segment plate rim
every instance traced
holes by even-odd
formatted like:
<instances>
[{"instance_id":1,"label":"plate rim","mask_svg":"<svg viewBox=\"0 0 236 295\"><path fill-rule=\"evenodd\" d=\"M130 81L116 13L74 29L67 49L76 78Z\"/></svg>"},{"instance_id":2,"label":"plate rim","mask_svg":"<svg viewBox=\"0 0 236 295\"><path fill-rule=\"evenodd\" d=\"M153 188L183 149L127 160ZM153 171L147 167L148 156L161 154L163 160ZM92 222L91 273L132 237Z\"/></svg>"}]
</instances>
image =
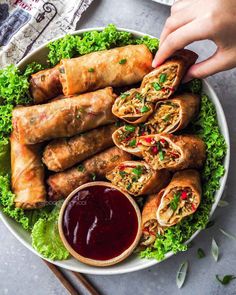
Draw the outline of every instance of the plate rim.
<instances>
[{"instance_id":1,"label":"plate rim","mask_svg":"<svg viewBox=\"0 0 236 295\"><path fill-rule=\"evenodd\" d=\"M148 268L157 264L158 264L174 255L175 254L171 251L166 254L164 260L158 261L154 259L150 259L140 258L143 264L138 264L130 267L126 266L122 269L112 268L116 266L116 265L106 268L92 267L88 269L83 269L84 266L82 264L82 268L78 263L78 267L69 266L64 263L66 260L59 261L57 260L53 261L44 257L40 254L23 238L18 234L16 230L12 227L8 221L8 217L0 209L0 218L4 224L13 235L27 248L35 254L40 257L56 265L65 269L83 273L87 274L98 275L111 275L122 274L136 271ZM224 129L225 136L224 136L227 146L227 152L224 161L225 174L222 177L220 181L220 188L215 193L218 197L212 206L210 214L209 219L211 218L222 196L226 183L228 175L230 160L230 140L228 126L224 112L218 96L213 88L210 83L203 79L203 85L208 88L211 93L210 99L214 98L214 104L218 115L219 114L222 122L222 126L220 126L221 132ZM54 38L49 41L43 43L42 45L35 49L22 59L16 66L23 69L25 63L34 55L36 54L46 47L47 44L51 42L59 39L65 36L65 34L61 35L61 36ZM156 38L158 37L135 30L117 27L117 30L129 32L135 35L140 37L144 36L148 36L152 38ZM106 27L96 27L92 28L89 28L77 30L68 34L74 35L78 35L87 32L95 30L100 31ZM195 238L202 230L197 230L186 243L187 244Z\"/></svg>"}]
</instances>

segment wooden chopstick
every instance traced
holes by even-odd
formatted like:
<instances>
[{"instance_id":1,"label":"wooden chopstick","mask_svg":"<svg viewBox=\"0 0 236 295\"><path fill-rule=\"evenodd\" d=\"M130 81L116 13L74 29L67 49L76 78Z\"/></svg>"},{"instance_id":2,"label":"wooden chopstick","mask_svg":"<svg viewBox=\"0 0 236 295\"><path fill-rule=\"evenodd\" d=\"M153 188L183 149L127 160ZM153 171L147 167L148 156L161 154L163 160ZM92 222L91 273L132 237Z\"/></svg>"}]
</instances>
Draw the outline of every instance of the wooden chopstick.
<instances>
[{"instance_id":1,"label":"wooden chopstick","mask_svg":"<svg viewBox=\"0 0 236 295\"><path fill-rule=\"evenodd\" d=\"M62 284L68 291L71 295L80 295L80 294L73 286L70 282L64 275L57 266L43 259L42 259L49 268L55 275ZM90 295L101 295L82 274L72 271L70 271L76 278L79 282L87 291Z\"/></svg>"},{"instance_id":2,"label":"wooden chopstick","mask_svg":"<svg viewBox=\"0 0 236 295\"><path fill-rule=\"evenodd\" d=\"M89 293L89 294L94 295L100 295L100 293L96 290L95 289L87 279L81 274L77 272L71 271L71 272L79 281L86 289Z\"/></svg>"},{"instance_id":3,"label":"wooden chopstick","mask_svg":"<svg viewBox=\"0 0 236 295\"><path fill-rule=\"evenodd\" d=\"M80 294L72 285L69 281L59 269L58 267L53 264L45 260L43 260L45 263L49 268L55 275L62 284L68 291L71 295L80 295Z\"/></svg>"}]
</instances>

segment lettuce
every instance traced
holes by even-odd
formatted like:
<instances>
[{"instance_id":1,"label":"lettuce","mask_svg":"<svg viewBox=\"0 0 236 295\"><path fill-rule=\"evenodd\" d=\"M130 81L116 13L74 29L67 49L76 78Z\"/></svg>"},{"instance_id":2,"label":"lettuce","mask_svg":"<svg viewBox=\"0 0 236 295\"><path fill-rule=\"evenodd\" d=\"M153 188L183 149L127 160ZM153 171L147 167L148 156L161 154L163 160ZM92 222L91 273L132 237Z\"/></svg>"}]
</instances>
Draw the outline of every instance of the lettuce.
<instances>
[{"instance_id":1,"label":"lettuce","mask_svg":"<svg viewBox=\"0 0 236 295\"><path fill-rule=\"evenodd\" d=\"M63 260L69 258L69 253L64 246L60 238L58 228L58 222L59 208L55 207L48 218L40 218L35 224L32 230L32 235L31 233L32 241L32 246L43 256L52 260Z\"/></svg>"}]
</instances>

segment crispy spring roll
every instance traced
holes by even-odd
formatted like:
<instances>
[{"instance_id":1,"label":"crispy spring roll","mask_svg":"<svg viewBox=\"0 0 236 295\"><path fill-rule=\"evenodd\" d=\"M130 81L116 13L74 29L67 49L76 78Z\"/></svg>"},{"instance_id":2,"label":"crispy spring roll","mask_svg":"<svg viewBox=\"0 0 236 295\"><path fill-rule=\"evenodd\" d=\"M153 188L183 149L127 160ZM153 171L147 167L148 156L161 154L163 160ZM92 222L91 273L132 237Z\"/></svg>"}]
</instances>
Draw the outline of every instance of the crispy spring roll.
<instances>
[{"instance_id":1,"label":"crispy spring roll","mask_svg":"<svg viewBox=\"0 0 236 295\"><path fill-rule=\"evenodd\" d=\"M146 121L148 117L152 114L154 107L152 103L148 102L146 102L144 97L140 94L138 89L132 89L122 94L116 99L112 109L113 114L117 117L124 120L129 123L132 124L142 123Z\"/></svg>"},{"instance_id":2,"label":"crispy spring roll","mask_svg":"<svg viewBox=\"0 0 236 295\"><path fill-rule=\"evenodd\" d=\"M106 175L106 178L119 187L123 190L129 193L134 196L138 196L144 194L149 194L157 192L167 184L169 179L169 174L166 170L160 171L155 171L146 163L142 161L125 161L116 166L113 170L109 171Z\"/></svg>"},{"instance_id":3,"label":"crispy spring roll","mask_svg":"<svg viewBox=\"0 0 236 295\"><path fill-rule=\"evenodd\" d=\"M198 57L199 56L195 53L187 49L183 49L178 51L164 63L145 76L142 82L141 87L141 94L145 96L146 100L154 103L160 100L166 99L170 97L177 89L182 79L191 65L195 63Z\"/></svg>"},{"instance_id":4,"label":"crispy spring roll","mask_svg":"<svg viewBox=\"0 0 236 295\"><path fill-rule=\"evenodd\" d=\"M158 223L157 218L157 210L160 204L161 198L159 194L155 194L148 196L148 197L144 205L142 213L142 235L140 243L141 246L148 247L152 246L154 243L158 234L160 235L164 233L164 228Z\"/></svg>"},{"instance_id":5,"label":"crispy spring roll","mask_svg":"<svg viewBox=\"0 0 236 295\"><path fill-rule=\"evenodd\" d=\"M33 98L35 104L38 104L46 102L50 99L55 97L62 93L62 88L61 83L59 77L60 72L59 71L59 66L57 66L53 68L40 71L32 75L30 81L30 91Z\"/></svg>"},{"instance_id":6,"label":"crispy spring roll","mask_svg":"<svg viewBox=\"0 0 236 295\"><path fill-rule=\"evenodd\" d=\"M63 172L60 172L50 176L47 181L49 188L49 196L51 200L57 200L62 199L66 197L75 189L79 186L90 181L104 179L107 172L111 170L122 162L131 159L131 156L127 153L121 150L116 147L112 147L86 160L80 165L76 167L69 169Z\"/></svg>"},{"instance_id":7,"label":"crispy spring roll","mask_svg":"<svg viewBox=\"0 0 236 295\"><path fill-rule=\"evenodd\" d=\"M142 155L141 151L137 145L138 141L138 137L149 134L145 131L145 130L143 125L134 126L132 125L124 125L126 126L122 126L113 133L112 136L113 141L117 147L136 156L141 157Z\"/></svg>"},{"instance_id":8,"label":"crispy spring roll","mask_svg":"<svg viewBox=\"0 0 236 295\"><path fill-rule=\"evenodd\" d=\"M197 114L199 110L200 101L200 97L197 95L188 93L179 95L173 97L173 99L157 102L155 109L153 113L149 118L145 125L147 129L149 134L166 133L172 133L182 129L186 127L190 122Z\"/></svg>"},{"instance_id":9,"label":"crispy spring roll","mask_svg":"<svg viewBox=\"0 0 236 295\"><path fill-rule=\"evenodd\" d=\"M104 89L74 97L57 100L46 104L24 107L18 107L13 110L13 126L19 140L22 144L33 144L56 138L65 137L69 137L97 127L103 125L109 124L114 122L114 117L111 111L111 109L115 99L112 88L109 87Z\"/></svg>"},{"instance_id":10,"label":"crispy spring roll","mask_svg":"<svg viewBox=\"0 0 236 295\"><path fill-rule=\"evenodd\" d=\"M43 161L49 170L57 172L65 170L103 150L112 146L113 146L112 133L116 130L116 126L113 124L111 125L103 126L79 135L77 135L71 138L66 138L56 139L49 143L45 148L43 155Z\"/></svg>"},{"instance_id":11,"label":"crispy spring roll","mask_svg":"<svg viewBox=\"0 0 236 295\"><path fill-rule=\"evenodd\" d=\"M45 205L46 197L46 191L44 183L44 168L42 162L41 163L40 147L41 146L37 145L28 146L20 144L13 132L10 139L11 143L11 181L12 191L14 192L15 196L14 202L16 207L26 209L30 209L37 208L41 207Z\"/></svg>"},{"instance_id":12,"label":"crispy spring roll","mask_svg":"<svg viewBox=\"0 0 236 295\"><path fill-rule=\"evenodd\" d=\"M95 52L76 58L62 60L60 67L60 78L63 88L63 92L65 95L69 95L77 93L81 93L98 89L108 86L118 87L128 85L134 84L141 81L145 75L151 71L152 67L152 55L148 48L144 45L129 45L126 46L103 51Z\"/></svg>"},{"instance_id":13,"label":"crispy spring roll","mask_svg":"<svg viewBox=\"0 0 236 295\"><path fill-rule=\"evenodd\" d=\"M142 152L142 155L145 160L152 168L156 170L167 169L173 171L180 170L188 168L200 168L203 166L206 156L206 150L204 142L198 137L193 135L184 135L176 136L169 134L163 134L157 135L151 135L139 137L138 143L140 148Z\"/></svg>"},{"instance_id":14,"label":"crispy spring roll","mask_svg":"<svg viewBox=\"0 0 236 295\"><path fill-rule=\"evenodd\" d=\"M201 186L200 175L198 171L194 170L186 170L175 173L171 181L168 186L159 193L161 200L160 204L157 210L157 219L160 225L168 227L174 225L178 223L185 217L194 213L197 209L200 203L201 199Z\"/></svg>"}]
</instances>

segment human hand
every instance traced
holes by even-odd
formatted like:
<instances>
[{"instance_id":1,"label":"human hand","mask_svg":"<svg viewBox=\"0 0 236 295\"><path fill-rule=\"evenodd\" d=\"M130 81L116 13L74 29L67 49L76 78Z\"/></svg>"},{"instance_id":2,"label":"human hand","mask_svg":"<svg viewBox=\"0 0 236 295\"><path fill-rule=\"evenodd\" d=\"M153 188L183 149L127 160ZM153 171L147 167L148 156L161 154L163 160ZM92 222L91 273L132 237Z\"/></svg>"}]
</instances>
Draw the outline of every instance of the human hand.
<instances>
[{"instance_id":1,"label":"human hand","mask_svg":"<svg viewBox=\"0 0 236 295\"><path fill-rule=\"evenodd\" d=\"M211 57L204 61L194 65L190 68L185 79L185 80L189 80L192 78L203 78L221 71L227 70L236 67L236 0L180 0L172 6L171 15L166 22L160 38L160 47L153 61L153 67L156 67L162 63L177 50L183 48L193 42L196 41L207 39L214 41L217 46L217 50Z\"/></svg>"}]
</instances>

